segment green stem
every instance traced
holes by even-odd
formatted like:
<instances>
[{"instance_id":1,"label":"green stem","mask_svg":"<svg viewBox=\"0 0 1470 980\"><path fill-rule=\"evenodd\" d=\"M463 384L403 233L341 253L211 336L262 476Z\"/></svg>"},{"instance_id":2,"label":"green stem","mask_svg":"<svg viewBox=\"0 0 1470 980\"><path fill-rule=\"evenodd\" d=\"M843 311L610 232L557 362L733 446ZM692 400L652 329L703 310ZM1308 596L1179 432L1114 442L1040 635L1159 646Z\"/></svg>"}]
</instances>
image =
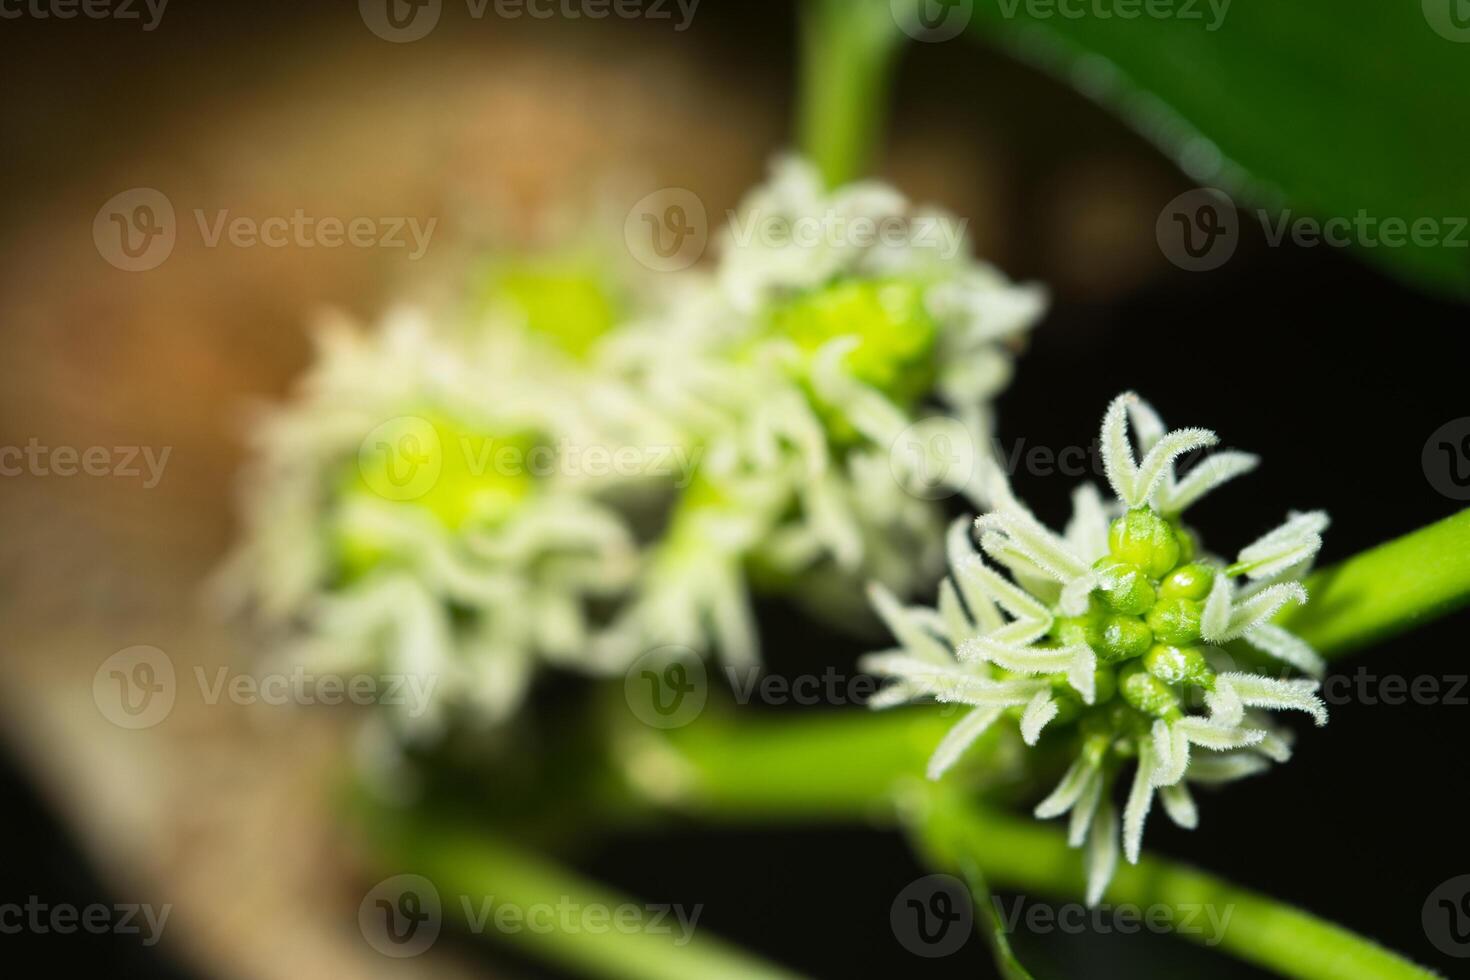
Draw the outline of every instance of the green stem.
<instances>
[{"instance_id":1,"label":"green stem","mask_svg":"<svg viewBox=\"0 0 1470 980\"><path fill-rule=\"evenodd\" d=\"M1470 508L1451 517L1361 553L1337 565L1315 572L1305 583L1311 599L1305 606L1293 608L1280 619L1282 624L1305 639L1327 657L1334 658L1452 612L1470 602Z\"/></svg>"},{"instance_id":2,"label":"green stem","mask_svg":"<svg viewBox=\"0 0 1470 980\"><path fill-rule=\"evenodd\" d=\"M649 796L705 819L751 821L768 819L825 821L842 820L891 820L895 784L922 774L926 760L952 721L929 708L907 708L881 713L857 711L800 714L777 721L753 722L710 712L686 728L650 736L664 759L636 751L621 756L627 779L648 783L647 770L670 774L667 788L638 787Z\"/></svg>"},{"instance_id":3,"label":"green stem","mask_svg":"<svg viewBox=\"0 0 1470 980\"><path fill-rule=\"evenodd\" d=\"M619 909L641 906L634 900L581 877L517 845L497 837L482 826L470 826L434 816L422 810L389 810L359 797L352 806L360 827L368 834L379 873L416 873L429 879L437 888L445 914L462 917L494 898L490 917L478 924L543 961L591 977L613 980L688 980L691 976L713 980L797 980L799 975L774 966L693 928L684 936L676 924L668 932L617 927ZM521 928L500 930L496 925L495 910L513 907L526 917L532 908L566 909L571 902L578 906L573 918L557 911L548 930L544 918L537 929L528 917ZM565 928L566 921L583 922L583 912L598 916L585 927Z\"/></svg>"},{"instance_id":4,"label":"green stem","mask_svg":"<svg viewBox=\"0 0 1470 980\"><path fill-rule=\"evenodd\" d=\"M801 46L796 129L799 148L815 162L829 186L838 186L869 171L887 107L888 79L900 34L886 0L806 0L801 9Z\"/></svg>"},{"instance_id":5,"label":"green stem","mask_svg":"<svg viewBox=\"0 0 1470 980\"><path fill-rule=\"evenodd\" d=\"M1180 936L1229 952L1242 959L1288 976L1309 980L1426 978L1435 975L1364 937L1287 904L1230 883L1186 865L1146 855L1135 865L1121 864L1105 895L1111 905L1133 904L1175 926ZM962 870L970 860L980 865L991 884L1074 898L1084 893L1080 861L1059 830L1030 820L1005 816L953 796L936 794L918 820L917 846L932 866Z\"/></svg>"}]
</instances>

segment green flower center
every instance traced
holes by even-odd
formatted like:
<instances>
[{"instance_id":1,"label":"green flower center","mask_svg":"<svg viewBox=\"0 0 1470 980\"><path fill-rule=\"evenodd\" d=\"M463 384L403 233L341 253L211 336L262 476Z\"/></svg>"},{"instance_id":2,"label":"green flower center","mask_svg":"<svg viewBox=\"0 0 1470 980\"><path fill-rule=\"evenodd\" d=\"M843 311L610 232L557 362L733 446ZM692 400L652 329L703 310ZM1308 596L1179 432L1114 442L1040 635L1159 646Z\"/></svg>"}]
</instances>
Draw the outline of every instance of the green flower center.
<instances>
[{"instance_id":1,"label":"green flower center","mask_svg":"<svg viewBox=\"0 0 1470 980\"><path fill-rule=\"evenodd\" d=\"M855 378L880 391L905 408L911 407L933 386L936 370L933 357L939 326L924 303L925 284L911 279L845 279L795 297L775 307L769 314L769 330L794 342L802 352L811 355L836 337L855 336L859 343L847 356L845 364Z\"/></svg>"},{"instance_id":2,"label":"green flower center","mask_svg":"<svg viewBox=\"0 0 1470 980\"><path fill-rule=\"evenodd\" d=\"M590 263L579 260L546 260L537 262L523 261L497 267L486 279L480 299L483 306L508 308L521 318L529 330L547 339L572 357L583 358L595 343L615 326L621 315L623 303L605 275Z\"/></svg>"},{"instance_id":3,"label":"green flower center","mask_svg":"<svg viewBox=\"0 0 1470 980\"><path fill-rule=\"evenodd\" d=\"M449 532L498 526L514 514L534 491L537 439L525 433L497 437L464 425L440 413L427 411L394 419L366 437L357 458L345 464L337 481L330 531L332 549L344 577L351 581L386 563L405 560L408 548L382 525L409 509L425 515Z\"/></svg>"},{"instance_id":4,"label":"green flower center","mask_svg":"<svg viewBox=\"0 0 1470 980\"><path fill-rule=\"evenodd\" d=\"M1186 686L1212 690L1215 676L1207 662L1200 628L1204 607L1218 570L1192 560L1196 546L1189 532L1146 507L1134 509L1114 521L1109 530L1109 553L1093 564L1100 583L1090 598L1088 611L1080 616L1060 617L1053 629L1053 639L1061 645L1087 643L1099 657L1097 711L1117 720L1115 707L1100 707L1117 692L1126 705L1148 718L1174 718L1182 712Z\"/></svg>"}]
</instances>

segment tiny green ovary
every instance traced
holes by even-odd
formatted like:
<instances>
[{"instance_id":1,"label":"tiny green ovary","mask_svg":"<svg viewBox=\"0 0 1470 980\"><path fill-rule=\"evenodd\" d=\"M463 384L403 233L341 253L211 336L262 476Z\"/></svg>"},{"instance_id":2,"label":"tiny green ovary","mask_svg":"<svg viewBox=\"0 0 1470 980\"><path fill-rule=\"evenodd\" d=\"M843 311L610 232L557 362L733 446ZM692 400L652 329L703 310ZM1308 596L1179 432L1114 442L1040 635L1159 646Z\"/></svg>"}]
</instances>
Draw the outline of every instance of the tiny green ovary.
<instances>
[{"instance_id":1,"label":"tiny green ovary","mask_svg":"<svg viewBox=\"0 0 1470 980\"><path fill-rule=\"evenodd\" d=\"M1115 734L1146 732L1153 718L1175 719L1184 711L1186 686L1213 690L1215 674L1207 662L1200 630L1205 602L1218 570L1192 560L1197 549L1190 532L1146 508L1137 508L1116 519L1109 528L1109 552L1093 565L1099 583L1083 615L1056 618L1050 640L1060 647L1086 643L1098 657L1095 704L1086 707L1059 675L1052 680L1064 689L1057 721L1078 720L1085 729L1112 730Z\"/></svg>"},{"instance_id":2,"label":"tiny green ovary","mask_svg":"<svg viewBox=\"0 0 1470 980\"><path fill-rule=\"evenodd\" d=\"M847 354L845 365L855 378L883 393L905 408L913 407L933 385L937 370L933 359L940 327L926 306L924 283L909 279L844 279L782 301L768 314L769 333L790 340L809 358L829 342L848 335L857 338L856 347Z\"/></svg>"},{"instance_id":3,"label":"tiny green ovary","mask_svg":"<svg viewBox=\"0 0 1470 980\"><path fill-rule=\"evenodd\" d=\"M612 330L622 315L623 301L606 277L589 261L572 259L548 260L538 261L525 260L506 264L491 270L482 289L482 302L485 307L508 309L521 319L530 331L545 338L573 358L583 358L598 340Z\"/></svg>"},{"instance_id":4,"label":"tiny green ovary","mask_svg":"<svg viewBox=\"0 0 1470 980\"><path fill-rule=\"evenodd\" d=\"M343 580L350 582L404 557L395 544L374 529L349 520L352 508L413 508L427 515L447 531L456 532L472 527L494 527L504 522L535 490L535 481L529 469L530 452L537 442L530 434L497 437L475 431L435 412L421 412L437 438L425 455L411 460L402 457L402 444L389 445L386 466L438 466L438 477L424 493L409 500L390 500L373 488L356 459L344 465L336 486L329 526L330 547Z\"/></svg>"}]
</instances>

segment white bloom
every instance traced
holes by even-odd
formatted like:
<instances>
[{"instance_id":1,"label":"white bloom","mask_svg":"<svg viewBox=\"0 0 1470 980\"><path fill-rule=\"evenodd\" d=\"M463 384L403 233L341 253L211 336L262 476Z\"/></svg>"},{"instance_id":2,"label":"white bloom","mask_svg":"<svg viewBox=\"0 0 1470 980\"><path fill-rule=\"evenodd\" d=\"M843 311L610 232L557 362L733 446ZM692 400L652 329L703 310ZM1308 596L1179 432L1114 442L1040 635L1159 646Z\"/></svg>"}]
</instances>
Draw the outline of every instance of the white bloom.
<instances>
[{"instance_id":1,"label":"white bloom","mask_svg":"<svg viewBox=\"0 0 1470 980\"><path fill-rule=\"evenodd\" d=\"M1137 861L1146 817L1157 792L1170 819L1193 828L1198 815L1185 781L1218 782L1254 774L1269 760L1287 761L1290 736L1254 709L1302 711L1321 726L1328 719L1314 679L1279 679L1248 671L1217 669L1221 644L1238 639L1291 668L1320 677L1322 661L1305 643L1271 621L1287 605L1308 600L1300 581L1320 547L1325 514L1299 514L1244 549L1230 566L1199 554L1194 534L1180 523L1180 511L1211 489L1255 466L1255 457L1227 452L1198 461L1182 478L1176 471L1178 456L1216 444L1215 434L1198 428L1167 432L1152 409L1130 392L1110 404L1100 433L1104 464L1116 501L1108 504L1090 487L1077 491L1072 522L1061 536L1045 527L1002 485L993 491L994 509L975 522L984 556L975 551L962 521L949 534L950 579L942 585L937 609L907 608L880 588L874 591L875 606L900 642L900 649L866 657L864 668L893 680L873 701L878 708L926 697L976 706L939 745L928 771L936 779L989 727L1005 716L1016 720L1025 744L1036 744L1049 729L1066 730L1078 742L1075 762L1035 813L1044 819L1070 813L1069 840L1088 849L1088 902L1098 902L1116 863L1118 840L1110 789L1121 762L1135 760L1122 821L1122 850L1129 861ZM1136 431L1137 455L1128 431L1130 418Z\"/></svg>"},{"instance_id":2,"label":"white bloom","mask_svg":"<svg viewBox=\"0 0 1470 980\"><path fill-rule=\"evenodd\" d=\"M799 597L851 621L855 582L872 577L901 594L926 586L937 572L942 522L937 504L903 488L917 462L891 450L931 399L962 425L978 456L989 446L989 400L1008 382L1013 348L1040 315L1046 301L1039 288L1018 286L968 255L962 225L950 216L913 209L896 190L872 181L827 192L813 166L788 158L776 163L770 182L752 192L732 218L713 274L691 274L669 311L616 339L608 355L662 423L674 422L703 453L698 483L678 504L670 538L661 548L620 633L632 647L654 641L716 646L738 663L757 658L746 595L746 574L752 566ZM956 475L954 490L982 498L977 470Z\"/></svg>"},{"instance_id":3,"label":"white bloom","mask_svg":"<svg viewBox=\"0 0 1470 980\"><path fill-rule=\"evenodd\" d=\"M253 433L255 457L247 473L244 539L218 582L223 598L252 615L278 642L280 655L311 669L411 675L435 683L431 713L402 721L421 730L441 722L446 704L458 704L494 721L517 707L539 658L590 668L586 599L617 594L634 574L636 552L620 520L588 492L591 484L531 450L553 442L577 407L567 398L551 398L533 375L502 359L503 348L435 337L422 313L400 310L377 331L363 333L338 320L320 332L317 360L291 402L264 415Z\"/></svg>"}]
</instances>

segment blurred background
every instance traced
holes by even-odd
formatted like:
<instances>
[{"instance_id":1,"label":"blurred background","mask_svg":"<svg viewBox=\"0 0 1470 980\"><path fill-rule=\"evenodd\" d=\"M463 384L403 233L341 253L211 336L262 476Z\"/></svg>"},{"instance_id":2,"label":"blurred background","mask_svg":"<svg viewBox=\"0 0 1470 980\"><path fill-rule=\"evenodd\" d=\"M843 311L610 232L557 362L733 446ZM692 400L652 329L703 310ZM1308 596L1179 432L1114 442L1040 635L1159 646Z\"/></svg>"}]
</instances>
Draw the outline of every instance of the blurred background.
<instances>
[{"instance_id":1,"label":"blurred background","mask_svg":"<svg viewBox=\"0 0 1470 980\"><path fill-rule=\"evenodd\" d=\"M674 18L477 18L450 2L430 36L400 45L375 36L354 4L174 2L156 20L39 17L17 4L0 21L0 351L0 445L167 448L161 474L0 477L0 778L4 791L0 902L171 904L161 942L125 935L3 934L0 950L64 969L129 977L560 976L496 944L456 936L408 964L379 957L357 933L356 907L370 881L325 792L343 765L349 713L179 703L165 724L133 733L108 723L92 700L93 672L114 651L142 643L167 650L180 670L241 662L248 649L202 610L199 588L235 534L233 499L246 407L280 395L309 361L308 320L329 305L368 319L485 240L530 242L547 223L679 185L721 215L790 142L797 43L793 5L775 0L703 0L683 31ZM1328 563L1460 509L1426 475L1420 452L1435 429L1467 414L1465 306L1447 290L1402 278L1353 250L1272 243L1259 221L1242 211L1238 248L1220 267L1192 273L1171 262L1156 235L1161 213L1198 182L1132 125L1088 98L1088 78L1061 79L1010 47L968 37L910 47L899 57L879 173L916 200L938 202L967 218L977 251L1018 279L1047 283L1055 299L999 408L1001 444L1064 446L1089 437L1109 396L1136 385L1172 423L1207 425L1267 460L1260 473L1199 509L1206 538L1243 543L1278 522L1285 507L1326 508L1335 518L1323 558ZM1454 974L1420 928L1420 905L1440 881L1470 871L1464 828L1470 705L1334 704L1331 727L1302 740L1293 763L1202 802L1202 827L1188 835L1157 821L1150 844L1320 913ZM922 869L899 836L870 829L678 827L588 847L573 859L578 869L650 900L704 904L701 926L811 976L991 976L995 967L978 941L944 960L915 961L888 928L889 903ZM439 222L422 259L401 248L209 247L194 224L194 210L245 215L411 216ZM1141 955L1155 975L1254 976L1247 968L1162 936L1018 934L1012 938L1039 976L1136 976ZM140 186L164 193L180 216L176 245L161 266L133 273L108 262L93 239L94 216L113 195ZM1463 616L1383 644L1334 668L1451 677L1466 675ZM771 670L851 663L868 645L823 631L783 604L760 609ZM1045 520L1061 521L1073 480L1020 475L1017 487ZM1435 162L1452 147L1427 143L1398 151ZM1347 111L1317 78L1325 116Z\"/></svg>"}]
</instances>

